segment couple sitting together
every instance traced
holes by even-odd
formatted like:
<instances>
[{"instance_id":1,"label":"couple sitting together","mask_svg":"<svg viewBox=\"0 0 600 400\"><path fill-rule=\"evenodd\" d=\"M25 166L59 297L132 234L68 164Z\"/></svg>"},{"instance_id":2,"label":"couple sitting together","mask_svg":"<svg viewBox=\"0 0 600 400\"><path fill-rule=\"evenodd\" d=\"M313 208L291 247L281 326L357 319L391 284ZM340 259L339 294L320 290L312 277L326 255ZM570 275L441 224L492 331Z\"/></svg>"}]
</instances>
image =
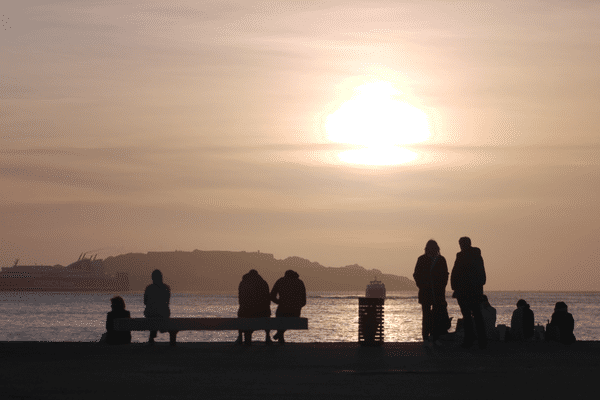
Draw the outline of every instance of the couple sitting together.
<instances>
[{"instance_id":1,"label":"couple sitting together","mask_svg":"<svg viewBox=\"0 0 600 400\"><path fill-rule=\"evenodd\" d=\"M272 316L270 307L271 301L279 305L276 312L276 317L300 317L301 309L306 303L306 290L304 284L295 271L291 270L286 271L284 277L277 280L271 292L269 292L269 287L266 281L260 276L256 270L252 269L248 273L244 275L238 289L238 298L239 304L238 317L243 318L263 318ZM236 343L242 344L242 332L244 335L244 343L248 345L251 344L253 331L240 331ZM279 331L272 337L280 342L278 343L285 343L284 334L285 331ZM267 344L273 343L268 329L265 340Z\"/></svg>"}]
</instances>

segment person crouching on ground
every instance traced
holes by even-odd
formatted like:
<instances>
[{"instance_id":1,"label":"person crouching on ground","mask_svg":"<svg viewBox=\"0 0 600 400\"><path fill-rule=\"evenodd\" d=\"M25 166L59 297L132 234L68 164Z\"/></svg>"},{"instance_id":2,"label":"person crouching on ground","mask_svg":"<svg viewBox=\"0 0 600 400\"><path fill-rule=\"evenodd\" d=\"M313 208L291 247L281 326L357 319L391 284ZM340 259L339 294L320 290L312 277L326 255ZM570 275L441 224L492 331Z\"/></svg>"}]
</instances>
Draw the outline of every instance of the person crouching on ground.
<instances>
[{"instance_id":1,"label":"person crouching on ground","mask_svg":"<svg viewBox=\"0 0 600 400\"><path fill-rule=\"evenodd\" d=\"M238 317L243 318L261 318L270 317L271 313L270 304L271 303L268 283L262 278L256 270L252 269L243 276L238 288L238 298L239 304ZM244 331L244 342L247 346L251 344L253 331ZM266 336L265 341L268 345L272 343L269 330L265 330ZM242 344L242 331L239 331L239 335L236 343Z\"/></svg>"},{"instance_id":2,"label":"person crouching on ground","mask_svg":"<svg viewBox=\"0 0 600 400\"><path fill-rule=\"evenodd\" d=\"M282 278L277 280L271 292L271 301L279 305L276 312L276 317L300 317L302 307L306 306L306 290L303 281L299 279L299 274L292 270L287 270ZM284 334L286 330L278 330L276 334L273 338L278 340L281 344L285 343Z\"/></svg>"},{"instance_id":3,"label":"person crouching on ground","mask_svg":"<svg viewBox=\"0 0 600 400\"><path fill-rule=\"evenodd\" d=\"M489 302L488 297L485 295L482 296L481 308L486 334L488 339L495 340L499 340L499 334L496 328L497 311Z\"/></svg>"},{"instance_id":4,"label":"person crouching on ground","mask_svg":"<svg viewBox=\"0 0 600 400\"><path fill-rule=\"evenodd\" d=\"M509 329L510 340L517 341L528 341L534 338L534 314L529 305L525 300L521 299L517 303L517 307L512 314L510 331Z\"/></svg>"},{"instance_id":5,"label":"person crouching on ground","mask_svg":"<svg viewBox=\"0 0 600 400\"><path fill-rule=\"evenodd\" d=\"M552 319L548 326L547 340L553 340L558 341L564 344L569 344L576 341L574 334L574 318L568 311L568 306L563 302L557 302L552 317Z\"/></svg>"},{"instance_id":6,"label":"person crouching on ground","mask_svg":"<svg viewBox=\"0 0 600 400\"><path fill-rule=\"evenodd\" d=\"M111 299L111 311L107 313L106 327L107 331L106 336L106 343L111 345L130 344L131 342L131 331L114 331L114 319L119 318L130 318L130 312L125 309L125 303L123 298L119 296L116 296Z\"/></svg>"},{"instance_id":7,"label":"person crouching on ground","mask_svg":"<svg viewBox=\"0 0 600 400\"><path fill-rule=\"evenodd\" d=\"M443 322L447 322L447 318L444 317L447 305L445 297L445 291L449 275L446 261L444 257L440 255L440 248L435 240L429 240L425 247L425 253L418 258L413 276L416 284L419 289L418 296L418 301L422 307L422 335L424 344L431 346L431 342L440 345L439 336L444 331L443 326Z\"/></svg>"},{"instance_id":8,"label":"person crouching on ground","mask_svg":"<svg viewBox=\"0 0 600 400\"><path fill-rule=\"evenodd\" d=\"M152 272L152 279L153 283L147 286L144 293L144 302L145 306L144 315L147 318L170 318L170 312L169 306L170 298L170 288L167 284L163 283L163 276L160 270L157 269ZM169 331L170 337L170 343L172 346L176 346L176 331ZM157 335L157 331L150 331L149 344L154 344Z\"/></svg>"}]
</instances>

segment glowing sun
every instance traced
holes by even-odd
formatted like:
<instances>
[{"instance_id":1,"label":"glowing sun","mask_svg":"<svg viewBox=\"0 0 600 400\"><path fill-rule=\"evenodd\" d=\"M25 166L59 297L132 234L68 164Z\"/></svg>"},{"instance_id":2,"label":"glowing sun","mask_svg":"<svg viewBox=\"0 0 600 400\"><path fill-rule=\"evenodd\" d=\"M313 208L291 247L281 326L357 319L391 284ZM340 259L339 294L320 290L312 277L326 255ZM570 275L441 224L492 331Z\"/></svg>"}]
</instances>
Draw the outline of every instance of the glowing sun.
<instances>
[{"instance_id":1,"label":"glowing sun","mask_svg":"<svg viewBox=\"0 0 600 400\"><path fill-rule=\"evenodd\" d=\"M364 84L356 88L356 95L344 103L334 112L326 117L325 128L328 139L335 142L367 146L365 148L347 151L339 154L339 158L343 161L351 163L374 165L392 165L411 161L418 155L408 150L397 146L420 142L429 138L430 134L427 116L423 111L407 103L397 99L399 92L389 81L378 81Z\"/></svg>"}]
</instances>

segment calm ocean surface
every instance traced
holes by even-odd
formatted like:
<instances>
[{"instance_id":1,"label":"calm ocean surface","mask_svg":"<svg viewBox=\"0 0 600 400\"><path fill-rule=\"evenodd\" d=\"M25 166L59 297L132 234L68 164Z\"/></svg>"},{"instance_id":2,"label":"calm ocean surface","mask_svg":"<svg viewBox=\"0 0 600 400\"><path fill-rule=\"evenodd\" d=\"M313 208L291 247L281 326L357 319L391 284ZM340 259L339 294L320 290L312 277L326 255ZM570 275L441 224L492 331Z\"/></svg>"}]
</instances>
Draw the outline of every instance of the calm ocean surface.
<instances>
[{"instance_id":1,"label":"calm ocean surface","mask_svg":"<svg viewBox=\"0 0 600 400\"><path fill-rule=\"evenodd\" d=\"M88 342L97 341L105 330L106 313L110 310L110 299L114 294L91 293L0 292L0 341L77 341ZM566 302L575 320L575 335L578 340L600 340L600 293L487 292L490 302L497 310L497 324L510 325L510 318L518 300L523 297L534 311L536 324L545 324L552 314L554 305L558 300ZM307 304L302 311L302 316L309 318L309 331L288 331L285 338L292 342L356 342L358 334L358 297L365 294L309 293ZM388 294L385 304L385 342L405 342L420 341L421 311L415 292L393 292ZM171 317L236 317L238 304L236 295L225 295L221 296L175 293L171 297ZM238 333L231 331L221 331L205 332L186 331L178 333L178 341L187 342L234 341ZM128 309L133 317L143 317L143 295L139 293L123 294ZM456 301L448 295L449 315L454 317L452 331L460 314ZM146 342L148 332L132 332L133 342ZM264 340L264 332L256 332L254 336L257 340ZM159 334L157 341L168 341L168 334ZM276 305L272 304L273 317Z\"/></svg>"}]
</instances>

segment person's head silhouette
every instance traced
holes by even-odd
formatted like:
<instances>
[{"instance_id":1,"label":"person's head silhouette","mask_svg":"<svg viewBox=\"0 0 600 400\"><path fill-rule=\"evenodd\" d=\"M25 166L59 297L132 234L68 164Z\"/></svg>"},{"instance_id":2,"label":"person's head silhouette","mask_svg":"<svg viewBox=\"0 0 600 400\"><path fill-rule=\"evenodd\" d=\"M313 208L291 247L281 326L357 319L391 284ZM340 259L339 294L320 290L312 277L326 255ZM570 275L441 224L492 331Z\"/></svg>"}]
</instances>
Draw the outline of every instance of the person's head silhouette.
<instances>
[{"instance_id":1,"label":"person's head silhouette","mask_svg":"<svg viewBox=\"0 0 600 400\"><path fill-rule=\"evenodd\" d=\"M287 270L284 275L285 277L289 279L292 278L299 278L299 274L292 270Z\"/></svg>"},{"instance_id":2,"label":"person's head silhouette","mask_svg":"<svg viewBox=\"0 0 600 400\"><path fill-rule=\"evenodd\" d=\"M112 298L111 299L111 306L112 310L125 310L125 304L124 299L120 296L116 296Z\"/></svg>"},{"instance_id":3,"label":"person's head silhouette","mask_svg":"<svg viewBox=\"0 0 600 400\"><path fill-rule=\"evenodd\" d=\"M154 284L161 285L163 284L163 276L160 270L157 269L152 272L152 280Z\"/></svg>"},{"instance_id":4,"label":"person's head silhouette","mask_svg":"<svg viewBox=\"0 0 600 400\"><path fill-rule=\"evenodd\" d=\"M568 307L566 303L561 301L559 302L557 302L555 306L555 311L567 311L568 309Z\"/></svg>"},{"instance_id":5,"label":"person's head silhouette","mask_svg":"<svg viewBox=\"0 0 600 400\"><path fill-rule=\"evenodd\" d=\"M440 255L440 250L439 246L435 240L429 240L426 244L425 249L425 253L430 257L435 257Z\"/></svg>"},{"instance_id":6,"label":"person's head silhouette","mask_svg":"<svg viewBox=\"0 0 600 400\"><path fill-rule=\"evenodd\" d=\"M471 248L471 239L468 237L461 237L459 240L459 245L461 249L462 250L466 250L470 248Z\"/></svg>"}]
</instances>

